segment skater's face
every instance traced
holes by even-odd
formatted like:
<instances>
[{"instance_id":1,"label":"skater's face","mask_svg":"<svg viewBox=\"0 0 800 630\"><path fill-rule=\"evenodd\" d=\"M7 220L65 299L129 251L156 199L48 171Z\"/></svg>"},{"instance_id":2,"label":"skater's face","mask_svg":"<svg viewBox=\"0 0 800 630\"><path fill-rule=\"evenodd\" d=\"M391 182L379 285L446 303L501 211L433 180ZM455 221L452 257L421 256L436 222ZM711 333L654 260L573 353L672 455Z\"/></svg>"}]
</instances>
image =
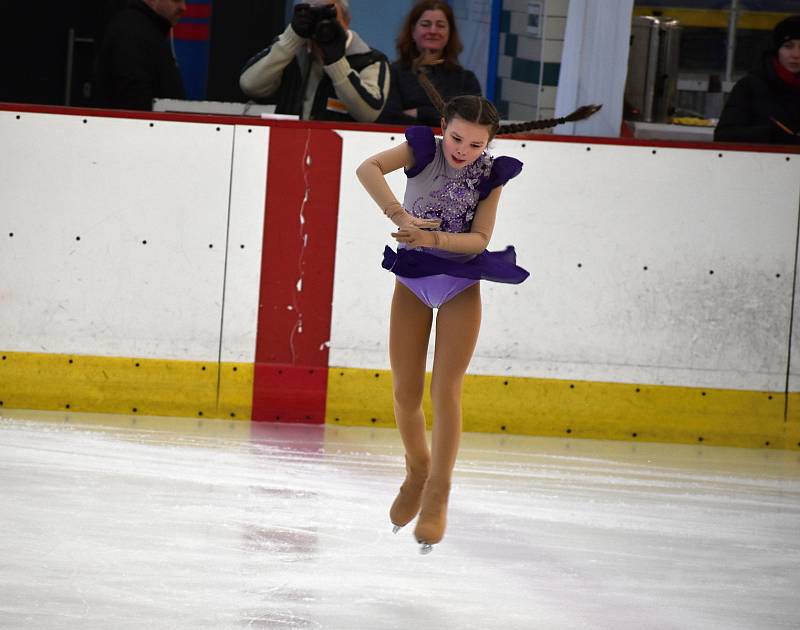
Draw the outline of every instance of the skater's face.
<instances>
[{"instance_id":1,"label":"skater's face","mask_svg":"<svg viewBox=\"0 0 800 630\"><path fill-rule=\"evenodd\" d=\"M173 26L177 24L186 11L186 0L146 0L146 3L158 14L170 22Z\"/></svg>"},{"instance_id":2,"label":"skater's face","mask_svg":"<svg viewBox=\"0 0 800 630\"><path fill-rule=\"evenodd\" d=\"M489 129L483 125L468 122L456 115L448 124L443 117L441 124L443 131L443 150L447 163L454 168L461 169L475 161L487 147L489 140Z\"/></svg>"},{"instance_id":3,"label":"skater's face","mask_svg":"<svg viewBox=\"0 0 800 630\"><path fill-rule=\"evenodd\" d=\"M800 39L793 39L784 43L778 50L778 59L781 65L792 73L800 73Z\"/></svg>"}]
</instances>

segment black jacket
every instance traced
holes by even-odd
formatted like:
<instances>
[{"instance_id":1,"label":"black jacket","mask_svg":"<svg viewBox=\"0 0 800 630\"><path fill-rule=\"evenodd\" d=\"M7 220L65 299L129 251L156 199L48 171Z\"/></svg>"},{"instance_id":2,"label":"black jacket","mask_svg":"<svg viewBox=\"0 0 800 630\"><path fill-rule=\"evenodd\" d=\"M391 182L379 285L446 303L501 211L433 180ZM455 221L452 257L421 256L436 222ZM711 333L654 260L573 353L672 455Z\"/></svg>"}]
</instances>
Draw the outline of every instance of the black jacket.
<instances>
[{"instance_id":1,"label":"black jacket","mask_svg":"<svg viewBox=\"0 0 800 630\"><path fill-rule=\"evenodd\" d=\"M421 124L439 127L441 115L433 105L411 69L402 65L399 60L391 64L391 83L387 104L378 122L390 124ZM481 95L481 86L474 73L460 66L447 68L443 63L427 67L428 76L445 101L458 95ZM403 113L405 109L418 109L417 119L415 119Z\"/></svg>"},{"instance_id":2,"label":"black jacket","mask_svg":"<svg viewBox=\"0 0 800 630\"><path fill-rule=\"evenodd\" d=\"M782 144L800 144L800 137L791 135L781 130L771 119L776 119L795 132L800 131L800 90L793 89L780 79L773 65L774 56L766 55L759 66L736 83L724 107L714 134L714 140L732 142Z\"/></svg>"},{"instance_id":3,"label":"black jacket","mask_svg":"<svg viewBox=\"0 0 800 630\"><path fill-rule=\"evenodd\" d=\"M140 0L131 0L128 5L118 12L111 20L105 32L96 63L96 74L97 104L102 107L139 110L151 110L153 98L184 98L185 94L180 74L173 54L169 36L171 24Z\"/></svg>"}]
</instances>

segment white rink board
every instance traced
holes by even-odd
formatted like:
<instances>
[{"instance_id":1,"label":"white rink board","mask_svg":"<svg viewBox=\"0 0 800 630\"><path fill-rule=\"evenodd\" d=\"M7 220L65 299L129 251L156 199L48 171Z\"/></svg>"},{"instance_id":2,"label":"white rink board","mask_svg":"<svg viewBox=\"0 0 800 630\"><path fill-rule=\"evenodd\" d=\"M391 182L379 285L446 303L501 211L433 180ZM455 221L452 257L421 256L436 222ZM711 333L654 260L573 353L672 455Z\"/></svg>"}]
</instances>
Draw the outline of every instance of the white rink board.
<instances>
[{"instance_id":1,"label":"white rink board","mask_svg":"<svg viewBox=\"0 0 800 630\"><path fill-rule=\"evenodd\" d=\"M256 127L236 126L231 185L231 202L225 289L221 360L228 362L255 362L255 353L263 237L269 139L269 127L260 126Z\"/></svg>"},{"instance_id":2,"label":"white rink board","mask_svg":"<svg viewBox=\"0 0 800 630\"><path fill-rule=\"evenodd\" d=\"M795 305L793 321L790 366L788 382L788 392L800 392L800 309ZM796 274L795 297L800 296L800 273ZM798 252L797 264L800 268L800 249Z\"/></svg>"},{"instance_id":3,"label":"white rink board","mask_svg":"<svg viewBox=\"0 0 800 630\"><path fill-rule=\"evenodd\" d=\"M219 356L226 236L231 176L232 126L209 124L0 112L0 139L5 153L15 158L0 162L0 199L3 245L0 249L0 346L11 351L84 354L168 359L215 360Z\"/></svg>"},{"instance_id":4,"label":"white rink board","mask_svg":"<svg viewBox=\"0 0 800 630\"><path fill-rule=\"evenodd\" d=\"M490 250L516 245L519 263L533 274L522 286L483 283L484 319L471 373L777 391L785 388L800 184L800 157L773 154L677 149L534 141L500 140L493 142L492 153L517 157L526 164L521 175L504 188ZM386 340L393 278L380 268L381 252L391 227L357 182L353 171L367 156L403 140L400 135L347 132L344 136L341 200L330 363L337 367L388 368ZM395 172L390 182L402 200L403 174Z\"/></svg>"},{"instance_id":5,"label":"white rink board","mask_svg":"<svg viewBox=\"0 0 800 630\"><path fill-rule=\"evenodd\" d=\"M338 131L342 138L342 166L337 234L329 362L331 366L347 367L388 368L388 316L394 282L393 277L380 266L384 245L391 245L395 242L390 235L393 227L365 191L356 177L355 170L365 158L379 151L405 141L403 134L385 134L370 132ZM402 200L406 177L399 171L387 176L387 181L398 199Z\"/></svg>"}]
</instances>

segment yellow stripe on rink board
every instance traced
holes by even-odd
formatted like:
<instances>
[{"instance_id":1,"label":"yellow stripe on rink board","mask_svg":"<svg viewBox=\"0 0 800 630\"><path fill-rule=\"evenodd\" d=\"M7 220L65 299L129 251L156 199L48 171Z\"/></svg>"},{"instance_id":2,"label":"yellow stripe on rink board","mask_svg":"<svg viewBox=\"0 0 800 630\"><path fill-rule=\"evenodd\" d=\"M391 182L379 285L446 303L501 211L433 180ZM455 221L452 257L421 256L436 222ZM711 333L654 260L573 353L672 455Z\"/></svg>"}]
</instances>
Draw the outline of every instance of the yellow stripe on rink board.
<instances>
[{"instance_id":1,"label":"yellow stripe on rink board","mask_svg":"<svg viewBox=\"0 0 800 630\"><path fill-rule=\"evenodd\" d=\"M62 410L157 416L201 417L249 420L252 410L253 364L208 362L53 354L0 352L0 408L19 409Z\"/></svg>"},{"instance_id":2,"label":"yellow stripe on rink board","mask_svg":"<svg viewBox=\"0 0 800 630\"><path fill-rule=\"evenodd\" d=\"M800 449L800 392L790 392L788 399L788 410L786 426L786 440L787 448L794 449Z\"/></svg>"},{"instance_id":3,"label":"yellow stripe on rink board","mask_svg":"<svg viewBox=\"0 0 800 630\"><path fill-rule=\"evenodd\" d=\"M702 444L724 446L783 448L800 450L800 395L792 395L788 423L784 418L784 393L524 378L468 375L465 380L463 396L463 425L465 431L584 438ZM390 372L383 370L330 368L329 376L326 422L330 424L394 427ZM426 377L426 394L423 406L429 424L432 414L428 393L430 377L429 373Z\"/></svg>"},{"instance_id":4,"label":"yellow stripe on rink board","mask_svg":"<svg viewBox=\"0 0 800 630\"><path fill-rule=\"evenodd\" d=\"M656 11L666 18L673 18L679 20L680 24L685 27L718 28L727 30L729 21L729 11L721 10L644 6L637 6L634 10L634 16L647 16L654 15ZM739 14L737 25L738 29L759 30L772 30L776 24L792 14L787 13L754 11L744 11Z\"/></svg>"}]
</instances>

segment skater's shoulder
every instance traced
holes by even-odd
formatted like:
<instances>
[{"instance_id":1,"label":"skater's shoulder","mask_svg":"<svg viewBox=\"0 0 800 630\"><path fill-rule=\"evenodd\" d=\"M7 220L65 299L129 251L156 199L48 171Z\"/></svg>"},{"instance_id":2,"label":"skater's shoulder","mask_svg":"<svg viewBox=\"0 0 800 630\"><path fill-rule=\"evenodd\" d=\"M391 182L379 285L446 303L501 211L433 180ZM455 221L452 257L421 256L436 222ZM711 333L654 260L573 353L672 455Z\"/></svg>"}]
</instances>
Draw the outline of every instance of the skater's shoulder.
<instances>
[{"instance_id":1,"label":"skater's shoulder","mask_svg":"<svg viewBox=\"0 0 800 630\"><path fill-rule=\"evenodd\" d=\"M414 159L414 166L406 170L406 174L409 178L414 177L420 173L433 162L436 156L438 147L438 142L434 135L432 128L425 126L414 126L406 129L405 134L406 140L411 149Z\"/></svg>"},{"instance_id":2,"label":"skater's shoulder","mask_svg":"<svg viewBox=\"0 0 800 630\"><path fill-rule=\"evenodd\" d=\"M493 159L491 169L488 174L481 182L478 187L479 199L484 199L496 188L503 186L518 175L522 171L523 164L520 160L507 156L498 156Z\"/></svg>"}]
</instances>

